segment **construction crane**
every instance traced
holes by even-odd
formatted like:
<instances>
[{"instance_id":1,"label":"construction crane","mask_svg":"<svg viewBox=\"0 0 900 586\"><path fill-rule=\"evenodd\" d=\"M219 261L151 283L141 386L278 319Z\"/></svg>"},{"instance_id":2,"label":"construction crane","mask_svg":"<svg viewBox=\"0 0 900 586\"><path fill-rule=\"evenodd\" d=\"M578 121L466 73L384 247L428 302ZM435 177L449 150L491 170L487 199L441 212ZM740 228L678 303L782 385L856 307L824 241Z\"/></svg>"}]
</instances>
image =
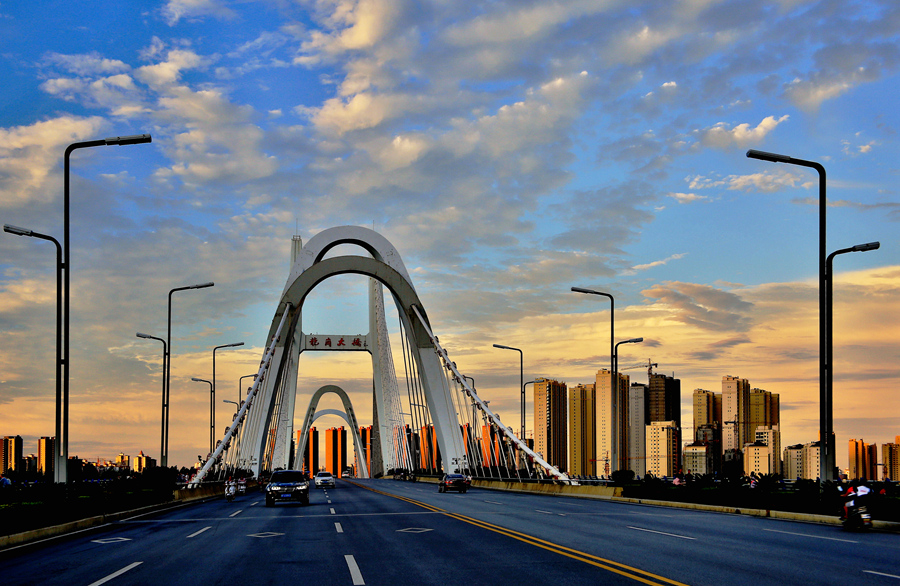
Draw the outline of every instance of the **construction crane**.
<instances>
[{"instance_id":1,"label":"construction crane","mask_svg":"<svg viewBox=\"0 0 900 586\"><path fill-rule=\"evenodd\" d=\"M652 363L649 358L646 363L640 363L629 366L624 367L617 369L621 372L627 370L629 370L646 367L648 371L648 381L652 374L652 370L654 367L658 367L658 363Z\"/></svg>"}]
</instances>

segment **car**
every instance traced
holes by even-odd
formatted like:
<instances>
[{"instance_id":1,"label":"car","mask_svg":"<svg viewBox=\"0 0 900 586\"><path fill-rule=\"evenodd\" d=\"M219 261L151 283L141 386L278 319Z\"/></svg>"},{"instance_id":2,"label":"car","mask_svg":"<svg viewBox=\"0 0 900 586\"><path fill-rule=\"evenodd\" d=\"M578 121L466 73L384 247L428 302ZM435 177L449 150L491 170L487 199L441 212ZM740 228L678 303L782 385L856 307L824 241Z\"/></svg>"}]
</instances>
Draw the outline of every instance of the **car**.
<instances>
[{"instance_id":1,"label":"car","mask_svg":"<svg viewBox=\"0 0 900 586\"><path fill-rule=\"evenodd\" d=\"M471 484L469 477L462 474L445 474L439 482L439 488L438 492L446 492L450 490L456 490L462 493L465 493Z\"/></svg>"},{"instance_id":2,"label":"car","mask_svg":"<svg viewBox=\"0 0 900 586\"><path fill-rule=\"evenodd\" d=\"M324 471L320 471L315 475L314 480L316 488L321 488L328 487L335 488L336 485L334 477L330 472Z\"/></svg>"},{"instance_id":3,"label":"car","mask_svg":"<svg viewBox=\"0 0 900 586\"><path fill-rule=\"evenodd\" d=\"M298 501L305 506L309 504L309 497L310 485L308 476L304 472L296 470L278 470L273 473L266 487L266 500L265 505L269 507L273 506L276 502L293 501Z\"/></svg>"}]
</instances>

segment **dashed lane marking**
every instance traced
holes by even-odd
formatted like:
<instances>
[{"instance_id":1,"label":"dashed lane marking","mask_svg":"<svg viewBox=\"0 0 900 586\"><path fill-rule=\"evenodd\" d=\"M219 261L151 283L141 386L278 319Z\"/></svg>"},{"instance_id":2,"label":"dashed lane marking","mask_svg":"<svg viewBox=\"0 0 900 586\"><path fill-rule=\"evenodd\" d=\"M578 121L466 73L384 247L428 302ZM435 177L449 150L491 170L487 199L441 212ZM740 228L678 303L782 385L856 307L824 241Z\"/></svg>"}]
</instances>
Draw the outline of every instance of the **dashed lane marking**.
<instances>
[{"instance_id":1,"label":"dashed lane marking","mask_svg":"<svg viewBox=\"0 0 900 586\"><path fill-rule=\"evenodd\" d=\"M362 575L360 570L353 556L351 555L345 555L344 557L351 575L352 581L353 586L364 586L365 582Z\"/></svg>"},{"instance_id":2,"label":"dashed lane marking","mask_svg":"<svg viewBox=\"0 0 900 586\"><path fill-rule=\"evenodd\" d=\"M199 530L192 534L187 536L187 538L192 538L197 536L210 529L211 529L211 526L207 526Z\"/></svg>"},{"instance_id":3,"label":"dashed lane marking","mask_svg":"<svg viewBox=\"0 0 900 586\"><path fill-rule=\"evenodd\" d=\"M228 516L231 517L235 517L241 513L242 511L243 510L239 510Z\"/></svg>"},{"instance_id":4,"label":"dashed lane marking","mask_svg":"<svg viewBox=\"0 0 900 586\"><path fill-rule=\"evenodd\" d=\"M99 586L121 575L142 564L144 562L135 562L101 579L92 583L88 586Z\"/></svg>"},{"instance_id":5,"label":"dashed lane marking","mask_svg":"<svg viewBox=\"0 0 900 586\"><path fill-rule=\"evenodd\" d=\"M335 526L337 533L343 533L343 529L341 523L337 522L336 521Z\"/></svg>"},{"instance_id":6,"label":"dashed lane marking","mask_svg":"<svg viewBox=\"0 0 900 586\"><path fill-rule=\"evenodd\" d=\"M638 527L628 526L627 528L640 531L662 535L672 537L683 539L692 540L696 540L696 538L675 534L658 531Z\"/></svg>"},{"instance_id":7,"label":"dashed lane marking","mask_svg":"<svg viewBox=\"0 0 900 586\"><path fill-rule=\"evenodd\" d=\"M335 512L334 508L330 508L329 511L330 509L330 514L335 514Z\"/></svg>"},{"instance_id":8,"label":"dashed lane marking","mask_svg":"<svg viewBox=\"0 0 900 586\"><path fill-rule=\"evenodd\" d=\"M804 537L837 541L841 542L854 543L858 543L858 541L836 538L820 536L813 535L801 533L791 532L769 529L762 529L765 531Z\"/></svg>"},{"instance_id":9,"label":"dashed lane marking","mask_svg":"<svg viewBox=\"0 0 900 586\"><path fill-rule=\"evenodd\" d=\"M882 576L891 578L900 579L900 576L896 575L867 570L863 570L864 574L865 573Z\"/></svg>"}]
</instances>

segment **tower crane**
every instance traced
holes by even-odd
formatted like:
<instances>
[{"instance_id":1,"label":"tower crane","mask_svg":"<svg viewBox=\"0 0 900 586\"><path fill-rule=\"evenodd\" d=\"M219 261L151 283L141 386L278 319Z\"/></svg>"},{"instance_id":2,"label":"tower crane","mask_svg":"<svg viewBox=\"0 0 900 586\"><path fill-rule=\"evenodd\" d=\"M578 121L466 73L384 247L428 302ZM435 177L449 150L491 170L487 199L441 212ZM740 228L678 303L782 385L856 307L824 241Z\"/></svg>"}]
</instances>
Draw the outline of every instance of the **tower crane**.
<instances>
[{"instance_id":1,"label":"tower crane","mask_svg":"<svg viewBox=\"0 0 900 586\"><path fill-rule=\"evenodd\" d=\"M648 380L652 374L652 370L654 367L658 367L658 363L652 363L649 358L646 363L640 363L624 367L618 369L620 373L621 371L647 367L648 373Z\"/></svg>"}]
</instances>

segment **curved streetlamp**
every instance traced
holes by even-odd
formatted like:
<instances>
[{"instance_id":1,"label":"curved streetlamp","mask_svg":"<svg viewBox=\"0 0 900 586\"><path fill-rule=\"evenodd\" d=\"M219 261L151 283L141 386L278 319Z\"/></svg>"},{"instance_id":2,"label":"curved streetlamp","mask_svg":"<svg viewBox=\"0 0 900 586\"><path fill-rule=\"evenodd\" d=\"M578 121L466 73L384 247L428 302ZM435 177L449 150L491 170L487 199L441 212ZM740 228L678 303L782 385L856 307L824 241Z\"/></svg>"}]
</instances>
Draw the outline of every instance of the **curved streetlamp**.
<instances>
[{"instance_id":1,"label":"curved streetlamp","mask_svg":"<svg viewBox=\"0 0 900 586\"><path fill-rule=\"evenodd\" d=\"M217 349L236 347L245 345L242 342L221 345L214 347L212 355L212 386L211 419L211 427L210 431L211 435L211 444L214 445L215 439L215 392L216 370L216 365L215 354Z\"/></svg>"},{"instance_id":2,"label":"curved streetlamp","mask_svg":"<svg viewBox=\"0 0 900 586\"><path fill-rule=\"evenodd\" d=\"M520 379L521 401L521 434L520 438L524 441L525 429L525 389L524 382L523 359L523 353L521 349L503 345L493 344L495 348L511 350L519 352L520 356Z\"/></svg>"},{"instance_id":3,"label":"curved streetlamp","mask_svg":"<svg viewBox=\"0 0 900 586\"><path fill-rule=\"evenodd\" d=\"M57 279L56 328L56 370L55 377L56 405L55 422L54 473L54 482L66 482L65 470L67 460L62 458L60 438L62 437L62 411L61 407L62 397L62 352L61 329L60 323L62 314L62 290L61 286L62 272L64 268L61 244L53 237L27 229L7 224L2 227L5 232L16 235L36 238L54 242L57 253Z\"/></svg>"},{"instance_id":4,"label":"curved streetlamp","mask_svg":"<svg viewBox=\"0 0 900 586\"><path fill-rule=\"evenodd\" d=\"M827 469L833 471L836 465L835 458L835 440L833 428L833 373L834 369L833 352L833 276L832 265L834 257L838 255L853 252L866 252L880 248L880 241L857 245L832 252L826 259L825 275L826 281L826 297L827 301L826 312L826 354L825 358L826 368L826 396L827 414L826 427L829 435L821 437L823 443L827 443Z\"/></svg>"},{"instance_id":5,"label":"curved streetlamp","mask_svg":"<svg viewBox=\"0 0 900 586\"><path fill-rule=\"evenodd\" d=\"M243 399L243 395L242 384L243 379L252 377L255 380L258 375L255 372L254 374L246 375L240 377L239 380L239 388L238 401L241 401Z\"/></svg>"},{"instance_id":6,"label":"curved streetlamp","mask_svg":"<svg viewBox=\"0 0 900 586\"><path fill-rule=\"evenodd\" d=\"M586 294L602 296L609 298L611 307L610 312L610 371L612 372L615 366L614 361L615 352L614 339L614 308L615 304L613 295L608 293L580 287L571 287L571 291ZM614 413L618 413L618 378L616 375L611 383L612 395L611 407ZM617 429L616 417L613 417L613 423L612 427L613 433L613 437L616 437ZM594 447L599 453L599 445Z\"/></svg>"},{"instance_id":7,"label":"curved streetlamp","mask_svg":"<svg viewBox=\"0 0 900 586\"><path fill-rule=\"evenodd\" d=\"M618 347L623 344L643 342L643 337L639 337L621 341L615 344L613 357L614 365L613 377L615 382L614 387L615 391L614 395L617 406L613 414L613 443L612 441L613 452L611 459L616 470L621 469L621 463L619 459L620 449L620 436L619 432L620 424L620 409L618 405Z\"/></svg>"},{"instance_id":8,"label":"curved streetlamp","mask_svg":"<svg viewBox=\"0 0 900 586\"><path fill-rule=\"evenodd\" d=\"M144 339L153 339L161 342L163 346L163 361L162 368L163 372L162 381L162 404L161 427L161 455L160 464L162 467L162 454L165 449L165 441L166 391L166 379L165 375L166 371L167 349L167 344L165 340L161 338L138 332L136 333L136 337Z\"/></svg>"},{"instance_id":9,"label":"curved streetlamp","mask_svg":"<svg viewBox=\"0 0 900 586\"><path fill-rule=\"evenodd\" d=\"M170 395L171 351L171 328L172 306L172 293L180 291L213 287L213 282L198 284L174 288L169 291L168 295L167 342L168 351L166 363L165 383L166 387L164 404L163 408L165 421L164 426L164 450L161 459L160 466L167 467L169 436L169 417Z\"/></svg>"},{"instance_id":10,"label":"curved streetlamp","mask_svg":"<svg viewBox=\"0 0 900 586\"><path fill-rule=\"evenodd\" d=\"M214 387L212 382L208 380L199 378L194 378L192 377L191 381L197 382L201 382L209 384L210 390L210 412L211 416L210 421L210 426L212 430L213 424L214 402L214 393L213 389ZM214 438L211 430L210 437L210 447L209 452L211 455L214 450Z\"/></svg>"},{"instance_id":11,"label":"curved streetlamp","mask_svg":"<svg viewBox=\"0 0 900 586\"><path fill-rule=\"evenodd\" d=\"M68 440L69 378L70 367L69 352L70 326L70 181L70 156L74 150L91 147L117 145L122 146L135 144L150 143L152 139L150 134L142 134L122 137L111 137L97 140L76 142L69 145L64 152L64 185L63 258L62 265L64 270L62 355L61 362L63 368L62 383L62 414L61 437L57 436L57 442L59 446L58 457L63 461L56 479L57 482L67 482Z\"/></svg>"},{"instance_id":12,"label":"curved streetlamp","mask_svg":"<svg viewBox=\"0 0 900 586\"><path fill-rule=\"evenodd\" d=\"M826 357L827 351L826 331L827 327L826 318L828 300L826 296L826 216L827 210L826 187L826 172L824 166L817 162L794 158L789 156L750 149L746 152L746 157L769 162L790 164L815 169L819 176L819 334L820 396L820 438L825 447L820 454L820 478L823 482L827 480L834 480L834 466L829 466L828 462L834 462L834 451L826 440L831 434L829 426L831 406L828 400L827 369Z\"/></svg>"}]
</instances>

